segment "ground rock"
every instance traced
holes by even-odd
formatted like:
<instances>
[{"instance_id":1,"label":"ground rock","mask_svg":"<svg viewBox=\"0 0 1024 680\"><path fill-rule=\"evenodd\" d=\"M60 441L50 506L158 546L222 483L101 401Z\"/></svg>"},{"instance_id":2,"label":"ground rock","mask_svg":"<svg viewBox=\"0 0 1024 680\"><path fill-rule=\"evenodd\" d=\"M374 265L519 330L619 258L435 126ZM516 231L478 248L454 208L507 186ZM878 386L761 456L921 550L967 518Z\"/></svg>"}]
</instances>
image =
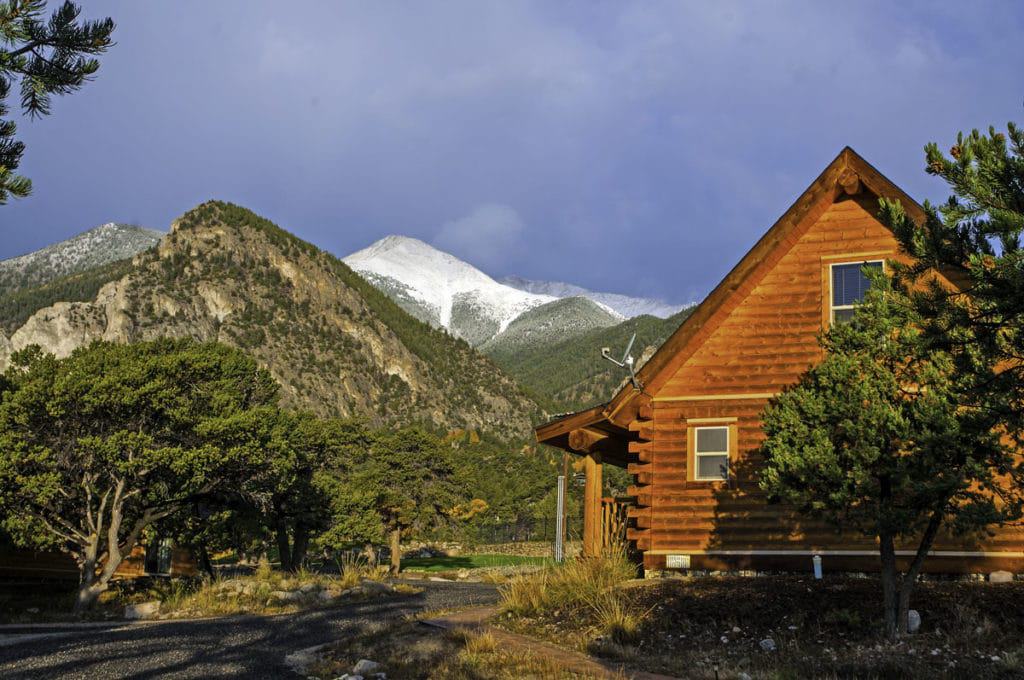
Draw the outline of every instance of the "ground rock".
<instances>
[{"instance_id":1,"label":"ground rock","mask_svg":"<svg viewBox=\"0 0 1024 680\"><path fill-rule=\"evenodd\" d=\"M297 602L301 600L303 596L301 592L283 590L271 591L271 597L279 602Z\"/></svg>"},{"instance_id":2,"label":"ground rock","mask_svg":"<svg viewBox=\"0 0 1024 680\"><path fill-rule=\"evenodd\" d=\"M918 611L912 609L908 611L907 631L912 634L917 632L920 628L921 622L921 617Z\"/></svg>"},{"instance_id":3,"label":"ground rock","mask_svg":"<svg viewBox=\"0 0 1024 680\"><path fill-rule=\"evenodd\" d=\"M308 583L303 585L298 589L303 593L307 594L321 589L321 586L315 583Z\"/></svg>"},{"instance_id":4,"label":"ground rock","mask_svg":"<svg viewBox=\"0 0 1024 680\"><path fill-rule=\"evenodd\" d=\"M360 659L355 665L352 670L352 674L364 676L378 673L381 669L381 664L368 659Z\"/></svg>"},{"instance_id":5,"label":"ground rock","mask_svg":"<svg viewBox=\"0 0 1024 680\"><path fill-rule=\"evenodd\" d=\"M1015 579L1013 573L1008 571L996 571L989 574L989 582L994 583L1004 583L1011 582Z\"/></svg>"},{"instance_id":6,"label":"ground rock","mask_svg":"<svg viewBox=\"0 0 1024 680\"><path fill-rule=\"evenodd\" d=\"M134 620L151 618L160 613L161 601L152 601L133 605L126 605L124 612L124 618Z\"/></svg>"},{"instance_id":7,"label":"ground rock","mask_svg":"<svg viewBox=\"0 0 1024 680\"><path fill-rule=\"evenodd\" d=\"M389 584L376 581L364 580L361 585L364 592L370 595L389 593L393 591L393 587Z\"/></svg>"},{"instance_id":8,"label":"ground rock","mask_svg":"<svg viewBox=\"0 0 1024 680\"><path fill-rule=\"evenodd\" d=\"M772 652L776 650L776 644L772 638L766 638L761 640L759 644L761 649L766 652Z\"/></svg>"}]
</instances>

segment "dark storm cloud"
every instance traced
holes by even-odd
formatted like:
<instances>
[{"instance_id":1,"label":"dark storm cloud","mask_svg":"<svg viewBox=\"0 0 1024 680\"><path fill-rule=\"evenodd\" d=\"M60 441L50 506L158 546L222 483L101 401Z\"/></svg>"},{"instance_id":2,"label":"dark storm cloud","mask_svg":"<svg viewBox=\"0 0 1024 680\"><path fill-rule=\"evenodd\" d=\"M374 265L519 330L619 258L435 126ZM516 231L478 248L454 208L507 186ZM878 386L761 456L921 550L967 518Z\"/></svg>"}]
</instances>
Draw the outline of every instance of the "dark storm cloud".
<instances>
[{"instance_id":1,"label":"dark storm cloud","mask_svg":"<svg viewBox=\"0 0 1024 680\"><path fill-rule=\"evenodd\" d=\"M922 144L933 139L948 145L956 130L1022 119L1022 13L1017 3L990 3L968 10L959 3L518 3L289 3L247 2L84 2L87 15L115 17L118 44L105 59L97 80L81 93L58 101L52 118L21 124L28 148L23 170L36 182L35 196L0 208L0 258L18 254L108 220L133 221L160 228L196 203L214 197L239 202L335 253L345 254L390 233L403 233L444 246L493 273L572 281L589 287L684 301L706 293L846 143L917 197L943 198L944 189L922 173Z\"/></svg>"}]
</instances>

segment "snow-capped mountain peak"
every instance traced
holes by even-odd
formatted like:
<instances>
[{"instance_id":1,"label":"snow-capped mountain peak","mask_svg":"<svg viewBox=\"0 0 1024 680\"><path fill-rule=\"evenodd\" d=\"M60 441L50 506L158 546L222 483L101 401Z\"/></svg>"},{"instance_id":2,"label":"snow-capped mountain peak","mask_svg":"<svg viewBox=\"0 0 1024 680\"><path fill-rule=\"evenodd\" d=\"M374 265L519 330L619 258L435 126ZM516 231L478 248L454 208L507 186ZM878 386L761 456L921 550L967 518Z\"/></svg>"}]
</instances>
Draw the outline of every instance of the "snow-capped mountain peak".
<instances>
[{"instance_id":1,"label":"snow-capped mountain peak","mask_svg":"<svg viewBox=\"0 0 1024 680\"><path fill-rule=\"evenodd\" d=\"M417 317L445 328L474 344L480 344L506 329L513 320L528 310L555 300L554 296L533 294L499 283L475 267L418 239L402 236L387 236L364 249L343 258L344 262L371 281Z\"/></svg>"}]
</instances>

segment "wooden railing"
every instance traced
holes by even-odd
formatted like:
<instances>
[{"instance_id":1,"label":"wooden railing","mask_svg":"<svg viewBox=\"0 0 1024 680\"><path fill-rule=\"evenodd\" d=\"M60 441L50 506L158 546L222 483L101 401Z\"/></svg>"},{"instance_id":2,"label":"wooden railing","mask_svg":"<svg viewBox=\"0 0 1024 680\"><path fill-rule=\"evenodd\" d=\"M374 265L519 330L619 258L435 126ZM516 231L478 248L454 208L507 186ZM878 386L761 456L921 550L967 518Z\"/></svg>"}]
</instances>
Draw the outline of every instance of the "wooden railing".
<instances>
[{"instance_id":1,"label":"wooden railing","mask_svg":"<svg viewBox=\"0 0 1024 680\"><path fill-rule=\"evenodd\" d=\"M628 548L626 536L628 508L633 504L633 499L629 497L621 497L617 498L605 497L601 499L601 526L602 550L613 549L624 549Z\"/></svg>"}]
</instances>

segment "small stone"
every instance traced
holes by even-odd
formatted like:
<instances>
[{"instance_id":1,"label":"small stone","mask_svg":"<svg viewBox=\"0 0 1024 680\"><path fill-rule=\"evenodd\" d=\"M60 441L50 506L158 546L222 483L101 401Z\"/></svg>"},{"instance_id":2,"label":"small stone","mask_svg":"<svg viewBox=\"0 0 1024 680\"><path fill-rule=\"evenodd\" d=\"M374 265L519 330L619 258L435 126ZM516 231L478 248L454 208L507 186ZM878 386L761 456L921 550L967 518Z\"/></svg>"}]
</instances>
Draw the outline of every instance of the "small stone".
<instances>
[{"instance_id":1,"label":"small stone","mask_svg":"<svg viewBox=\"0 0 1024 680\"><path fill-rule=\"evenodd\" d=\"M908 611L907 630L911 634L915 633L920 629L921 623L921 617L918 611L912 609Z\"/></svg>"},{"instance_id":2,"label":"small stone","mask_svg":"<svg viewBox=\"0 0 1024 680\"><path fill-rule=\"evenodd\" d=\"M364 580L361 585L361 587L366 593L371 595L378 594L389 593L393 591L392 586L386 583L368 580Z\"/></svg>"},{"instance_id":3,"label":"small stone","mask_svg":"<svg viewBox=\"0 0 1024 680\"><path fill-rule=\"evenodd\" d=\"M352 670L353 674L365 676L378 673L381 669L381 664L368 659L360 659L355 665Z\"/></svg>"},{"instance_id":4,"label":"small stone","mask_svg":"<svg viewBox=\"0 0 1024 680\"><path fill-rule=\"evenodd\" d=\"M994 655L990 657L990 660L993 662L998 662L1002 659L999 656L995 655Z\"/></svg>"},{"instance_id":5,"label":"small stone","mask_svg":"<svg viewBox=\"0 0 1024 680\"><path fill-rule=\"evenodd\" d=\"M144 603L126 606L124 612L124 618L132 620L145 619L151 618L155 616L160 612L161 601L151 601Z\"/></svg>"},{"instance_id":6,"label":"small stone","mask_svg":"<svg viewBox=\"0 0 1024 680\"><path fill-rule=\"evenodd\" d=\"M741 628L737 626L735 626L732 628L732 632L735 633L739 633L741 632Z\"/></svg>"},{"instance_id":7,"label":"small stone","mask_svg":"<svg viewBox=\"0 0 1024 680\"><path fill-rule=\"evenodd\" d=\"M737 680L752 680L752 678L748 673L744 672L740 672L737 676Z\"/></svg>"},{"instance_id":8,"label":"small stone","mask_svg":"<svg viewBox=\"0 0 1024 680\"><path fill-rule=\"evenodd\" d=\"M40 612L40 609L37 607L31 607L26 610L26 611L31 614L36 614Z\"/></svg>"},{"instance_id":9,"label":"small stone","mask_svg":"<svg viewBox=\"0 0 1024 680\"><path fill-rule=\"evenodd\" d=\"M720 639L722 643L722 644L726 644L729 642L729 638L725 635L722 635Z\"/></svg>"},{"instance_id":10,"label":"small stone","mask_svg":"<svg viewBox=\"0 0 1024 680\"><path fill-rule=\"evenodd\" d=\"M300 601L302 598L302 592L283 590L271 591L271 598L279 602L290 603Z\"/></svg>"},{"instance_id":11,"label":"small stone","mask_svg":"<svg viewBox=\"0 0 1024 680\"><path fill-rule=\"evenodd\" d=\"M776 650L776 645L773 639L769 638L764 638L766 639L761 640L759 644L760 648L765 652L772 652Z\"/></svg>"},{"instance_id":12,"label":"small stone","mask_svg":"<svg viewBox=\"0 0 1024 680\"><path fill-rule=\"evenodd\" d=\"M1006 583L1011 582L1015 579L1013 573L1003 570L991 572L989 575L989 583Z\"/></svg>"},{"instance_id":13,"label":"small stone","mask_svg":"<svg viewBox=\"0 0 1024 680\"><path fill-rule=\"evenodd\" d=\"M298 589L303 593L309 594L320 589L320 585L313 583L308 583L303 585Z\"/></svg>"}]
</instances>

